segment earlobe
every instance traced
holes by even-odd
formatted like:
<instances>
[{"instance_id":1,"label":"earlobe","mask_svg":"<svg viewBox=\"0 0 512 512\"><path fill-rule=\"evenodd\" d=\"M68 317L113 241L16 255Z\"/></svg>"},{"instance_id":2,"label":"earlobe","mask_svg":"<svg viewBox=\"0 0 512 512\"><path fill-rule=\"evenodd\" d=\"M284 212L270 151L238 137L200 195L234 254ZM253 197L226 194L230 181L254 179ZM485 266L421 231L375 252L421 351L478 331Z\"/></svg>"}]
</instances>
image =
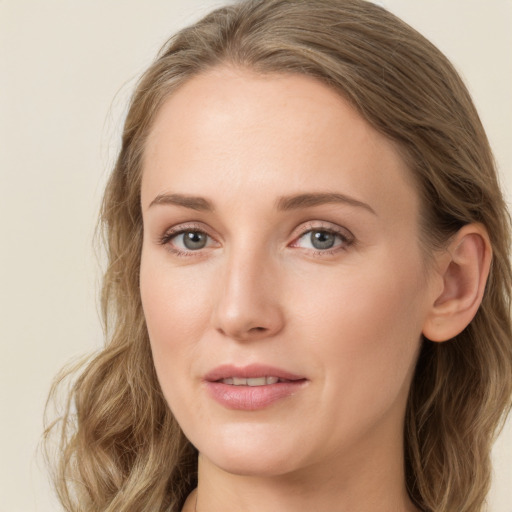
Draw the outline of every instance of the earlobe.
<instances>
[{"instance_id":1,"label":"earlobe","mask_svg":"<svg viewBox=\"0 0 512 512\"><path fill-rule=\"evenodd\" d=\"M451 240L445 252L439 256L438 268L441 281L441 292L436 292L423 327L423 335L431 341L440 342L449 340L464 330L474 317L481 303L490 267L492 256L492 250L487 232L483 224L466 224Z\"/></svg>"}]
</instances>

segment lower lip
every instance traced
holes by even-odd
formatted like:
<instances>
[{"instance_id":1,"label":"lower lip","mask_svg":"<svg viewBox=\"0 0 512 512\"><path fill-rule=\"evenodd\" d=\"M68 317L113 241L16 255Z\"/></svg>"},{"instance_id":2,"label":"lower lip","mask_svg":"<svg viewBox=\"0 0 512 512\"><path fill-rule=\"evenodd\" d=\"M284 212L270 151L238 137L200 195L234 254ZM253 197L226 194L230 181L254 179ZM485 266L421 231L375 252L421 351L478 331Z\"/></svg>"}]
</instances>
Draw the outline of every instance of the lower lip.
<instances>
[{"instance_id":1,"label":"lower lip","mask_svg":"<svg viewBox=\"0 0 512 512\"><path fill-rule=\"evenodd\" d=\"M209 393L217 402L229 409L251 411L265 408L280 400L291 396L298 392L306 383L305 379L294 381L282 382L260 386L238 386L226 384L219 382L206 382L206 386Z\"/></svg>"}]
</instances>

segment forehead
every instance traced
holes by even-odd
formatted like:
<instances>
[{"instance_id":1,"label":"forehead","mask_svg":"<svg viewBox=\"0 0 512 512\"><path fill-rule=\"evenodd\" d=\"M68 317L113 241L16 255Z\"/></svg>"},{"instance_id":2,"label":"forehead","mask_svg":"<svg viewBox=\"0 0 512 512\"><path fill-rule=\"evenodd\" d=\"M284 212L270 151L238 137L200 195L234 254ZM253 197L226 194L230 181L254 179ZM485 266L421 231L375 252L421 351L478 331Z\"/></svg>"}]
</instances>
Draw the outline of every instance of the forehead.
<instances>
[{"instance_id":1,"label":"forehead","mask_svg":"<svg viewBox=\"0 0 512 512\"><path fill-rule=\"evenodd\" d=\"M347 193L377 202L377 207L405 208L409 212L416 207L416 194L410 182L408 169L393 143L370 126L340 94L318 80L302 75L280 74L261 75L247 70L219 67L192 78L167 99L157 116L146 144L144 159L142 190L143 204L148 204L156 194L174 192L223 197L223 192L255 200L256 191L264 189L266 196L300 193L306 189L324 192L333 191ZM396 199L400 194L407 200L403 204Z\"/></svg>"}]
</instances>

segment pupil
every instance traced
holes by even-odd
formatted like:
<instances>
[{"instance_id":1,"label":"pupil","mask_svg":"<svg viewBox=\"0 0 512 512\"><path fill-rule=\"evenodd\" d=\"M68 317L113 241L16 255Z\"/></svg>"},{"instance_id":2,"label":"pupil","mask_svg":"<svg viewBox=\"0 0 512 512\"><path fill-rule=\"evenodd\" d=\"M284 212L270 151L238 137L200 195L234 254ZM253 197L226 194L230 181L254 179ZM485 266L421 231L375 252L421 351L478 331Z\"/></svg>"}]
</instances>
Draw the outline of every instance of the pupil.
<instances>
[{"instance_id":1,"label":"pupil","mask_svg":"<svg viewBox=\"0 0 512 512\"><path fill-rule=\"evenodd\" d=\"M317 249L328 249L333 247L335 242L335 234L325 231L313 231L311 234L311 242L313 246Z\"/></svg>"},{"instance_id":2,"label":"pupil","mask_svg":"<svg viewBox=\"0 0 512 512\"><path fill-rule=\"evenodd\" d=\"M195 232L185 232L183 237L183 241L184 245L187 249L195 250L200 249L205 247L206 243L206 237L204 233L199 232Z\"/></svg>"}]
</instances>

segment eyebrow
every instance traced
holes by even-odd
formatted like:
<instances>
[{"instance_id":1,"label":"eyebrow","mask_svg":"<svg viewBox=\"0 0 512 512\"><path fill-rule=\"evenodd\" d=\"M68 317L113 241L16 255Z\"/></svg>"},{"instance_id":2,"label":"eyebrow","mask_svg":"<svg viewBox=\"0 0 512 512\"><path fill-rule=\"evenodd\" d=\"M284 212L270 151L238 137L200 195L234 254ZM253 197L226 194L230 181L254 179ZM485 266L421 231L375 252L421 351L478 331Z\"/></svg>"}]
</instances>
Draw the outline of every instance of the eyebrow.
<instances>
[{"instance_id":1,"label":"eyebrow","mask_svg":"<svg viewBox=\"0 0 512 512\"><path fill-rule=\"evenodd\" d=\"M295 210L302 208L308 208L331 203L341 203L365 209L375 215L375 210L368 204L346 195L337 193L305 193L288 196L284 196L278 199L276 203L277 209L283 211ZM212 202L202 197L179 194L158 194L148 207L156 205L174 205L183 207L197 211L204 211L208 212L215 211Z\"/></svg>"},{"instance_id":2,"label":"eyebrow","mask_svg":"<svg viewBox=\"0 0 512 512\"><path fill-rule=\"evenodd\" d=\"M281 197L277 202L277 208L285 211L322 205L332 203L341 203L365 209L375 215L377 215L374 209L366 203L346 195L337 193L307 193L290 196Z\"/></svg>"},{"instance_id":3,"label":"eyebrow","mask_svg":"<svg viewBox=\"0 0 512 512\"><path fill-rule=\"evenodd\" d=\"M173 205L180 206L198 211L214 211L213 204L205 198L180 194L161 194L156 196L150 204L149 207L156 205Z\"/></svg>"}]
</instances>

